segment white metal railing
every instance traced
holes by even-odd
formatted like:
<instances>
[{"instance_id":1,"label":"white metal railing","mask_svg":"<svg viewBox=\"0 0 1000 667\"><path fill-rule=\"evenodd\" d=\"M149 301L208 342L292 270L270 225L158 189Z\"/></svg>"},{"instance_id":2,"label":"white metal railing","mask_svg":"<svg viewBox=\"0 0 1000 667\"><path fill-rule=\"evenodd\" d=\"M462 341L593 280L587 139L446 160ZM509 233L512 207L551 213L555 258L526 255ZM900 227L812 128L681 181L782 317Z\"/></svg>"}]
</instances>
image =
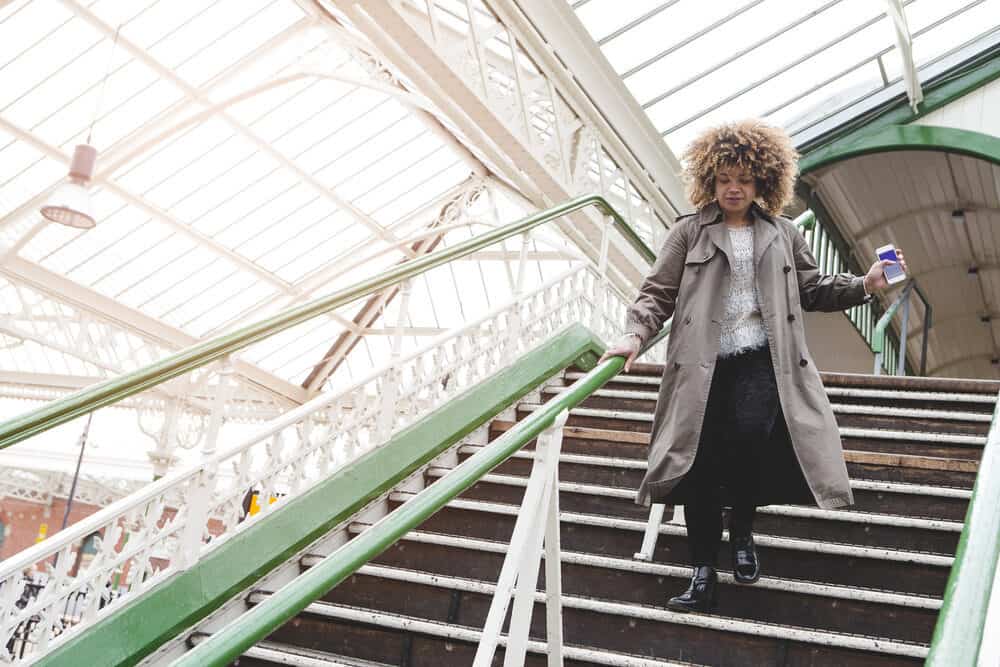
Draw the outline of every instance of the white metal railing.
<instances>
[{"instance_id":1,"label":"white metal railing","mask_svg":"<svg viewBox=\"0 0 1000 667\"><path fill-rule=\"evenodd\" d=\"M105 612L137 597L171 575L189 567L232 536L380 444L399 431L515 362L521 355L574 323L584 323L606 342L621 334L627 303L592 266L578 265L476 320L401 358L395 354L389 363L341 392L320 396L268 422L252 436L232 447L215 451L222 406L231 387L231 363L223 364L213 413L203 447L204 462L168 475L0 564L0 647L28 625L26 661L97 621ZM45 573L45 582L21 608L14 603L23 597L30 572ZM75 568L76 555L90 537L97 550L89 564ZM73 596L91 601L70 618L61 612ZM102 607L100 593L112 588L122 595ZM260 499L257 513L248 511L252 496ZM378 398L392 392L392 402ZM15 660L5 648L0 655Z\"/></svg>"},{"instance_id":2,"label":"white metal railing","mask_svg":"<svg viewBox=\"0 0 1000 667\"><path fill-rule=\"evenodd\" d=\"M623 218L647 244L657 249L666 230L653 207L636 186L636 179L649 178L638 174L629 174L617 164L602 142L600 135L557 89L552 79L530 55L512 27L503 23L487 1L480 0L405 0L397 4L400 14L477 97L503 122L505 126L570 194L598 192L621 211Z\"/></svg>"},{"instance_id":3,"label":"white metal railing","mask_svg":"<svg viewBox=\"0 0 1000 667\"><path fill-rule=\"evenodd\" d=\"M535 589L541 557L544 547L545 567L547 656L549 667L562 666L562 630L559 508L558 495L558 471L563 429L569 413L564 408L548 428L538 436L530 475L474 661L474 667L486 667L492 665L501 630L513 592L514 603L505 649L504 667L514 667L525 664L530 623L535 600Z\"/></svg>"}]
</instances>

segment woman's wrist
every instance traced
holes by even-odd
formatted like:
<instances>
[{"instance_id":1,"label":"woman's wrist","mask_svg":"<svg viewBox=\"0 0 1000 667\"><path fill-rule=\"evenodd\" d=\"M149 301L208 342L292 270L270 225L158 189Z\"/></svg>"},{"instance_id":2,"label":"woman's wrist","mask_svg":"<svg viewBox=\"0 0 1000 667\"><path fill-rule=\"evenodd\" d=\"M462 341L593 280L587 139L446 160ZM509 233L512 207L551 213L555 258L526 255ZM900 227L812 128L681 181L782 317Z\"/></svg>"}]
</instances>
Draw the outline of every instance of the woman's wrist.
<instances>
[{"instance_id":1,"label":"woman's wrist","mask_svg":"<svg viewBox=\"0 0 1000 667\"><path fill-rule=\"evenodd\" d=\"M637 332L631 331L623 333L623 337L634 337L641 347L642 341L642 336Z\"/></svg>"}]
</instances>

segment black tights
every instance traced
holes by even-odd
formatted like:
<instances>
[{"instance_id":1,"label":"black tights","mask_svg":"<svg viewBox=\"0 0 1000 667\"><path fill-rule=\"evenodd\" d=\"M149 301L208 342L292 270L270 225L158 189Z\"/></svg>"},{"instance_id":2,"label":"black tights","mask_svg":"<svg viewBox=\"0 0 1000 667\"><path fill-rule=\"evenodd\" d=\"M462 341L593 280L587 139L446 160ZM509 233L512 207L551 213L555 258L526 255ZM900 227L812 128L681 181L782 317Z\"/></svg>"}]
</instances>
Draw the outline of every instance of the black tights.
<instances>
[{"instance_id":1,"label":"black tights","mask_svg":"<svg viewBox=\"0 0 1000 667\"><path fill-rule=\"evenodd\" d=\"M693 566L708 565L716 567L722 539L722 504L718 494L706 495L693 502L689 502L685 507L685 519L687 526L688 541L690 561ZM753 504L741 504L731 510L729 516L730 541L735 536L751 536L756 509Z\"/></svg>"},{"instance_id":2,"label":"black tights","mask_svg":"<svg viewBox=\"0 0 1000 667\"><path fill-rule=\"evenodd\" d=\"M772 431L780 409L777 390L769 349L766 345L761 348L730 357L717 360L697 454L692 468L688 500L684 503L691 565L716 565L721 543L722 511L724 503L733 507L730 516L730 536L750 536L756 509L753 499L758 496L759 453Z\"/></svg>"}]
</instances>

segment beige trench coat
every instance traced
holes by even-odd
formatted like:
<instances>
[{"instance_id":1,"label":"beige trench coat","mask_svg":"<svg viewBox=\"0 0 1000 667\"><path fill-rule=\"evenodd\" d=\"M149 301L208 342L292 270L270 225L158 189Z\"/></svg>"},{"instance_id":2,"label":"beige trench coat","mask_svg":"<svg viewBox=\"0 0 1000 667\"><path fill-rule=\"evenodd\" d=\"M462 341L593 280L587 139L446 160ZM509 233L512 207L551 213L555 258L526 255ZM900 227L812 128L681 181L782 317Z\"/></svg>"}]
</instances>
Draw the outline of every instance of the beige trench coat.
<instances>
[{"instance_id":1,"label":"beige trench coat","mask_svg":"<svg viewBox=\"0 0 1000 667\"><path fill-rule=\"evenodd\" d=\"M731 245L720 207L714 202L697 213L677 218L626 317L626 330L637 333L644 342L655 333L670 316L674 317L651 434L648 469L635 500L646 506L675 487L694 463L720 342L720 323L724 314L724 298L729 289ZM788 217L771 217L754 203L754 262L762 319L768 337L780 403L799 465L819 508L835 508L853 503L838 427L816 367L807 348L801 311L838 311L866 302L862 278L851 274L821 275L805 239Z\"/></svg>"}]
</instances>

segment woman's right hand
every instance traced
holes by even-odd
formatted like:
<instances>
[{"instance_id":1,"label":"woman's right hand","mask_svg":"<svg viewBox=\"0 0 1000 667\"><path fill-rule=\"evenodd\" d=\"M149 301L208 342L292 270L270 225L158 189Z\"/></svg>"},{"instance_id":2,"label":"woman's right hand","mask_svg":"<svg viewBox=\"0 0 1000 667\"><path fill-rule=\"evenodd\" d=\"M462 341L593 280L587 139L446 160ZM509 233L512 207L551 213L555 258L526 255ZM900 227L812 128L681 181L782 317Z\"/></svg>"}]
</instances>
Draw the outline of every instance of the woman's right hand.
<instances>
[{"instance_id":1,"label":"woman's right hand","mask_svg":"<svg viewBox=\"0 0 1000 667\"><path fill-rule=\"evenodd\" d=\"M640 342L637 336L627 335L620 338L608 348L598 361L598 364L602 363L607 359L616 356L621 356L626 357L624 368L625 372L629 372L632 363L635 359L639 351Z\"/></svg>"}]
</instances>

